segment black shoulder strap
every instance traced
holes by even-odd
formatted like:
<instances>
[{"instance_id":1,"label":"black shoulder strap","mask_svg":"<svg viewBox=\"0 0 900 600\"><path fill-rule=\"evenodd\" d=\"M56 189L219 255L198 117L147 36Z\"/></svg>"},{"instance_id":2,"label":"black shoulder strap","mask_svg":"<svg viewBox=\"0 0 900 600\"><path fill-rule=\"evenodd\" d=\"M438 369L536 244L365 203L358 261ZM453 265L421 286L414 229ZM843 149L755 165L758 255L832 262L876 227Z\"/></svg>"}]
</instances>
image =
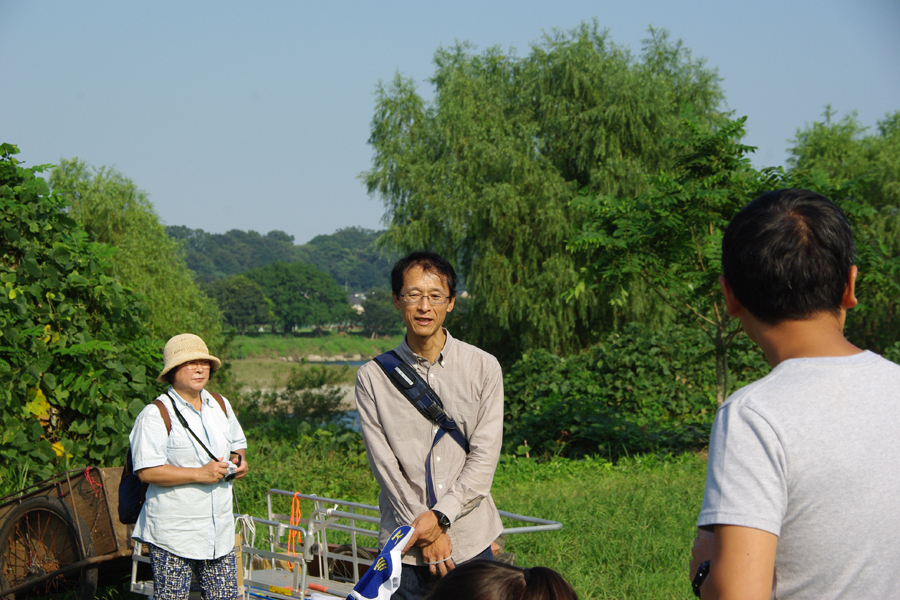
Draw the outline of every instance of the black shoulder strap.
<instances>
[{"instance_id":1,"label":"black shoulder strap","mask_svg":"<svg viewBox=\"0 0 900 600\"><path fill-rule=\"evenodd\" d=\"M396 352L392 350L376 357L375 361L382 369L396 388L424 417L438 425L460 445L464 452L469 453L468 443L451 417L445 413L441 400L433 389L420 377L416 371L400 359Z\"/></svg>"},{"instance_id":2,"label":"black shoulder strap","mask_svg":"<svg viewBox=\"0 0 900 600\"><path fill-rule=\"evenodd\" d=\"M431 471L431 461L432 451L444 434L449 435L468 455L469 451L468 442L459 430L456 424L444 411L441 400L436 393L418 374L415 370L401 360L394 350L375 357L376 363L382 368L392 383L411 404L427 419L441 426L433 440L425 461L426 503L429 508L434 507L438 500Z\"/></svg>"}]
</instances>

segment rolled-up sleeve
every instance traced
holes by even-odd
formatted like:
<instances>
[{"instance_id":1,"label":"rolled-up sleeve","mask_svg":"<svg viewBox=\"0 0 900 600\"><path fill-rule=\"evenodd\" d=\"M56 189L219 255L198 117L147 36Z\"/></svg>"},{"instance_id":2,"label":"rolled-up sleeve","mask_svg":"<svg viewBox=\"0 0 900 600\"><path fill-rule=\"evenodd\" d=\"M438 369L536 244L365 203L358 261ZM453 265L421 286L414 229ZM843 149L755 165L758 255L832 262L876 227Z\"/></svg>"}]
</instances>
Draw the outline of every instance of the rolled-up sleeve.
<instances>
[{"instance_id":1,"label":"rolled-up sleeve","mask_svg":"<svg viewBox=\"0 0 900 600\"><path fill-rule=\"evenodd\" d=\"M232 407L227 399L223 397L227 408L226 413L230 435L231 446L233 450L247 449L247 441L245 435Z\"/></svg>"}]
</instances>

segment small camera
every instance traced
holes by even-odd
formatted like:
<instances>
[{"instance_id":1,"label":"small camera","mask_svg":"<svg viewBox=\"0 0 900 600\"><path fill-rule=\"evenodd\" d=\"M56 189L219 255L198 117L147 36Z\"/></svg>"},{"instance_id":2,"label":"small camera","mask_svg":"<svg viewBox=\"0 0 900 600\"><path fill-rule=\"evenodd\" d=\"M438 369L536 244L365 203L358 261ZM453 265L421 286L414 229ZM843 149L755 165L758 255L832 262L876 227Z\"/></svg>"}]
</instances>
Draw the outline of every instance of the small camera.
<instances>
[{"instance_id":1,"label":"small camera","mask_svg":"<svg viewBox=\"0 0 900 600\"><path fill-rule=\"evenodd\" d=\"M237 466L229 462L227 468L227 472L223 479L225 482L229 482L235 479L237 472Z\"/></svg>"}]
</instances>

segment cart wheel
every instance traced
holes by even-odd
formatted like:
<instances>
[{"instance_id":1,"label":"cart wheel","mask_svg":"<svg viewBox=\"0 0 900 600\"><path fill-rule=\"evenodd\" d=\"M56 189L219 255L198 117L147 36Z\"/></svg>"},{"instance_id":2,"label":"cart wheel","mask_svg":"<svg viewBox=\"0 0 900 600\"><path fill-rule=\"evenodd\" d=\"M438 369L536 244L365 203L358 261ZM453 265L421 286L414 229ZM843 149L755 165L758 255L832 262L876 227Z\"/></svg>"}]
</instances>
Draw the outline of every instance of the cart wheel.
<instances>
[{"instance_id":1,"label":"cart wheel","mask_svg":"<svg viewBox=\"0 0 900 600\"><path fill-rule=\"evenodd\" d=\"M85 522L71 513L67 505L57 498L46 496L38 496L26 500L10 512L7 519L0 529L0 591L14 587L90 557L94 556L94 548L89 531ZM98 567L94 567L39 582L25 591L15 594L16 600L27 597L74 591L76 600L89 600L93 598L97 587ZM80 524L84 554L78 541L78 529L75 524L77 517Z\"/></svg>"},{"instance_id":2,"label":"cart wheel","mask_svg":"<svg viewBox=\"0 0 900 600\"><path fill-rule=\"evenodd\" d=\"M331 553L347 556L347 559L339 559L329 558L328 562L329 568L329 580L337 582L346 582L353 583L362 575L358 573L354 578L353 558L353 551L352 546L348 544L344 544L335 548ZM370 561L374 561L374 556L364 548L357 547L357 558L366 559ZM363 573L367 569L363 566Z\"/></svg>"}]
</instances>

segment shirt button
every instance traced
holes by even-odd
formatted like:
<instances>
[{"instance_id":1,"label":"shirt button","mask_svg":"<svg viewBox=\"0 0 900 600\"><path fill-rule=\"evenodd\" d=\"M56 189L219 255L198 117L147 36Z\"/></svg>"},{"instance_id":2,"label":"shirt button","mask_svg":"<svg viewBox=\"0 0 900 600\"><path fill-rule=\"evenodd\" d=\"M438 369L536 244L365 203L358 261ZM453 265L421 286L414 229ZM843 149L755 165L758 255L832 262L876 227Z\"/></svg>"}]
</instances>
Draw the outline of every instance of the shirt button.
<instances>
[{"instance_id":1,"label":"shirt button","mask_svg":"<svg viewBox=\"0 0 900 600\"><path fill-rule=\"evenodd\" d=\"M438 455L436 458L436 461L440 462L438 461L440 461L440 457Z\"/></svg>"},{"instance_id":2,"label":"shirt button","mask_svg":"<svg viewBox=\"0 0 900 600\"><path fill-rule=\"evenodd\" d=\"M443 487L442 484L439 484L438 487L440 489L444 488Z\"/></svg>"}]
</instances>

